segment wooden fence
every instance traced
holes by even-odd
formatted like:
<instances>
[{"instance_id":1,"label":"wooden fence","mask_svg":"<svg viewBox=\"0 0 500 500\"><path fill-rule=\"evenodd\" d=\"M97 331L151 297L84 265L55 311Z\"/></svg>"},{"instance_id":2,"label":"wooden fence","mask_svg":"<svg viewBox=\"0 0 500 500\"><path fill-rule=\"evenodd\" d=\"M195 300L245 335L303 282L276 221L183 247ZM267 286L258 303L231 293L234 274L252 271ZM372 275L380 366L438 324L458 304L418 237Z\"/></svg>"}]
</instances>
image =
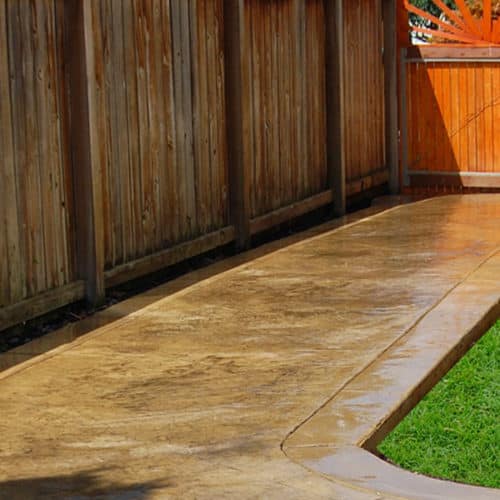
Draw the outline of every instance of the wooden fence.
<instances>
[{"instance_id":1,"label":"wooden fence","mask_svg":"<svg viewBox=\"0 0 500 500\"><path fill-rule=\"evenodd\" d=\"M1 215L0 256L0 308L21 303L26 298L38 296L48 290L58 290L57 295L69 302L83 296L84 286L76 275L74 248L74 224L72 174L65 107L65 79L63 73L63 34L60 2L26 2L1 0L0 5L0 174L0 211ZM0 326L14 322L20 318L6 309L0 320ZM40 312L36 304L31 304L28 316ZM48 298L48 307L54 305Z\"/></svg>"},{"instance_id":2,"label":"wooden fence","mask_svg":"<svg viewBox=\"0 0 500 500\"><path fill-rule=\"evenodd\" d=\"M324 6L322 1L296 2L258 2L246 0L245 5L245 29L248 34L248 51L245 57L251 83L246 89L244 99L247 103L250 123L247 163L251 186L250 213L253 219L300 200L329 189L326 159L326 99ZM295 35L290 36L291 27Z\"/></svg>"},{"instance_id":3,"label":"wooden fence","mask_svg":"<svg viewBox=\"0 0 500 500\"><path fill-rule=\"evenodd\" d=\"M221 0L190 2L183 1L120 0L96 3L92 35L98 99L96 117L99 134L99 154L104 168L101 173L104 229L104 262L107 279L122 274L124 280L129 278L130 263L177 245L226 228L227 237L215 238L218 244L230 239L229 222L229 205L225 111L225 90L223 41L223 5Z\"/></svg>"},{"instance_id":4,"label":"wooden fence","mask_svg":"<svg viewBox=\"0 0 500 500\"><path fill-rule=\"evenodd\" d=\"M499 6L493 0L485 0L476 5L466 2L457 2L453 9L439 2L443 15L440 19L405 0L397 3L396 29L399 49L400 139L400 178L403 192L430 193L456 192L500 189L500 29ZM427 21L423 25L409 24L409 12ZM428 38L426 44L412 45L415 36Z\"/></svg>"},{"instance_id":5,"label":"wooden fence","mask_svg":"<svg viewBox=\"0 0 500 500\"><path fill-rule=\"evenodd\" d=\"M374 0L105 0L99 1L0 0L0 218L0 329L79 299L101 300L106 288L233 241L246 247L252 234L332 202L338 215L344 213L346 196L387 184L388 167L385 155L383 36L381 3Z\"/></svg>"},{"instance_id":6,"label":"wooden fence","mask_svg":"<svg viewBox=\"0 0 500 500\"><path fill-rule=\"evenodd\" d=\"M475 47L466 49L445 47L431 47L421 48L413 47L405 50L405 56L402 62L404 92L402 133L404 138L404 147L402 156L404 185L414 187L432 187L437 185L462 188L500 188L500 49Z\"/></svg>"},{"instance_id":7,"label":"wooden fence","mask_svg":"<svg viewBox=\"0 0 500 500\"><path fill-rule=\"evenodd\" d=\"M343 60L344 64L345 124L345 144L347 195L354 195L388 181L388 171L386 167L385 150L384 66L383 61L384 33L382 18L382 2L368 2L364 0L350 0L344 4L344 49Z\"/></svg>"}]
</instances>

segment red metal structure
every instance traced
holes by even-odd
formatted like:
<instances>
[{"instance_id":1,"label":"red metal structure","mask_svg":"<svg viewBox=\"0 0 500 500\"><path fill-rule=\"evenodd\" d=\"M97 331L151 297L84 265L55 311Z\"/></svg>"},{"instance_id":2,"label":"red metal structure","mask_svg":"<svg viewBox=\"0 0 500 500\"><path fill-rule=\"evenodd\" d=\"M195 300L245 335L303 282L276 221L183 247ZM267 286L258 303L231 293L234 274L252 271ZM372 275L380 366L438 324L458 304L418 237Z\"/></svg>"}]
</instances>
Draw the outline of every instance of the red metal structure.
<instances>
[{"instance_id":1,"label":"red metal structure","mask_svg":"<svg viewBox=\"0 0 500 500\"><path fill-rule=\"evenodd\" d=\"M480 45L500 44L500 2L491 0L472 1L456 0L456 9L449 8L443 0L433 0L434 5L442 10L443 16L439 18L414 6L409 0L404 0L407 11L415 14L435 25L438 29L419 27L413 28L414 32L428 35L445 43L456 42L463 44Z\"/></svg>"}]
</instances>

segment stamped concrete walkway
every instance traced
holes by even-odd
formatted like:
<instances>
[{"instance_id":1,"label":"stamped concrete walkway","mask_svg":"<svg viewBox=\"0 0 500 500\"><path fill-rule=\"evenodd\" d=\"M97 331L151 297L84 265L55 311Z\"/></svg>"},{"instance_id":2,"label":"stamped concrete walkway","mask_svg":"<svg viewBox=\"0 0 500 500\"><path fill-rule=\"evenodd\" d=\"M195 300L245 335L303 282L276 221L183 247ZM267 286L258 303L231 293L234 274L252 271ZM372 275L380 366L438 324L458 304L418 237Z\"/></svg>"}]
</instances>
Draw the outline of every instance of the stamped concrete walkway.
<instances>
[{"instance_id":1,"label":"stamped concrete walkway","mask_svg":"<svg viewBox=\"0 0 500 500\"><path fill-rule=\"evenodd\" d=\"M303 241L289 240L221 263L157 289L105 313L123 317L77 339L0 373L0 498L277 498L281 499L456 498L500 498L498 491L464 486L416 476L386 464L363 448L371 449L461 352L498 316L500 293L500 195L449 196L402 206L346 224L332 223L307 234Z\"/></svg>"}]
</instances>

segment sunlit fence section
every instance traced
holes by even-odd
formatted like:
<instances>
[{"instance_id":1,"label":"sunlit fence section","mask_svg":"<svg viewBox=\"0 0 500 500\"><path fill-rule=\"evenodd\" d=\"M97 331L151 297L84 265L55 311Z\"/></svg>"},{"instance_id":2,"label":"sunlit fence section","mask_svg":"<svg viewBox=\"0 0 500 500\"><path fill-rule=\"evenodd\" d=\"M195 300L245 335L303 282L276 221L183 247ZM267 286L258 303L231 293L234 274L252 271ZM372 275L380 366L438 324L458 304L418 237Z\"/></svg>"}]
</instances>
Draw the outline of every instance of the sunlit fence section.
<instances>
[{"instance_id":1,"label":"sunlit fence section","mask_svg":"<svg viewBox=\"0 0 500 500\"><path fill-rule=\"evenodd\" d=\"M416 56L406 61L406 118L405 137L407 148L405 152L405 173L407 184L437 183L477 187L500 187L500 60L476 57L462 60L454 59L427 58Z\"/></svg>"},{"instance_id":2,"label":"sunlit fence section","mask_svg":"<svg viewBox=\"0 0 500 500\"><path fill-rule=\"evenodd\" d=\"M417 7L415 3L404 0L399 5L398 39L401 48L400 71L400 154L404 187L410 190L414 188L445 191L500 189L500 4L496 0L462 1L450 6L449 2L430 0L425 9ZM418 39L423 44L411 45Z\"/></svg>"}]
</instances>

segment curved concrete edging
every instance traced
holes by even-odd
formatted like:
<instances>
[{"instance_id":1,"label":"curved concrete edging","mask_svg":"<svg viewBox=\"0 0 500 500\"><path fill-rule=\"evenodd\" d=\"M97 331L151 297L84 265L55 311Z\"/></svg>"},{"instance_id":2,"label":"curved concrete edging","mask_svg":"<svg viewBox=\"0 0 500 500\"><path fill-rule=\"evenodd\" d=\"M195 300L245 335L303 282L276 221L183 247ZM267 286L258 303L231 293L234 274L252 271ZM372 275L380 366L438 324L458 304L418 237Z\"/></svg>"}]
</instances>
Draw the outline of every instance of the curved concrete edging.
<instances>
[{"instance_id":1,"label":"curved concrete edging","mask_svg":"<svg viewBox=\"0 0 500 500\"><path fill-rule=\"evenodd\" d=\"M496 276L500 275L500 253L497 249L475 270L453 289L388 349L363 370L308 419L296 428L283 442L282 449L287 457L308 469L372 494L411 499L500 499L500 490L456 483L415 474L388 463L373 454L378 444L390 432L500 315L500 292Z\"/></svg>"}]
</instances>

